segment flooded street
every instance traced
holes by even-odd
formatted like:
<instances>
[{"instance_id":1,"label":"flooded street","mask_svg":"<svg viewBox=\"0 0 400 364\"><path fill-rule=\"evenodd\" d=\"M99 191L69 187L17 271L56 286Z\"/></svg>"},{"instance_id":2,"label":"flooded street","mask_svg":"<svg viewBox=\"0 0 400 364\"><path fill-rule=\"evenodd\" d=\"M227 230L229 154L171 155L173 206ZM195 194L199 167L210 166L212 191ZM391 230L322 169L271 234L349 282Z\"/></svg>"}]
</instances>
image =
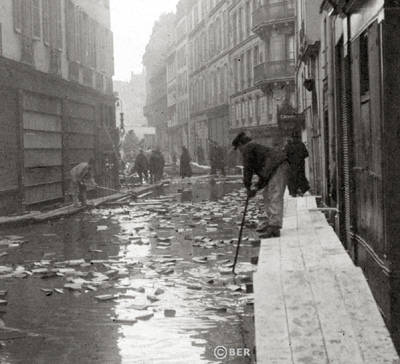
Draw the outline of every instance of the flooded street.
<instances>
[{"instance_id":1,"label":"flooded street","mask_svg":"<svg viewBox=\"0 0 400 364\"><path fill-rule=\"evenodd\" d=\"M66 218L36 225L2 230L0 238L0 292L0 306L1 320L0 363L205 363L254 363L254 332L251 277L254 267L250 262L257 249L252 246L258 237L255 231L245 228L235 276L232 270L245 196L240 181L220 181L196 180L190 184L185 181L174 181L157 196L146 196L128 205L104 206ZM251 223L259 212L258 199L254 199L246 222Z\"/></svg>"}]
</instances>

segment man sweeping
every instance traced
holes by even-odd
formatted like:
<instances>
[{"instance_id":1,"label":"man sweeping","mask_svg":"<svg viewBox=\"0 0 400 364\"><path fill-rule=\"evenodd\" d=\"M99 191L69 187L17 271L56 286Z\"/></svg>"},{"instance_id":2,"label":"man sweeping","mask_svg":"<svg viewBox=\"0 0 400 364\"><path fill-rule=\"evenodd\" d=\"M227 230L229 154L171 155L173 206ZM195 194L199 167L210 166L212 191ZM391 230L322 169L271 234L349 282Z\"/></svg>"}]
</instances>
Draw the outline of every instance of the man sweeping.
<instances>
[{"instance_id":1,"label":"man sweeping","mask_svg":"<svg viewBox=\"0 0 400 364\"><path fill-rule=\"evenodd\" d=\"M279 237L282 226L283 214L283 197L287 182L287 173L288 167L286 154L283 151L271 148L255 142L243 132L240 132L231 143L235 150L239 149L243 156L244 176L244 185L247 190L247 194L249 198L254 197L258 191L263 190L263 194L265 206L266 220L259 223L256 230L261 233L260 237L264 238ZM258 182L252 189L252 179L254 173L260 178Z\"/></svg>"},{"instance_id":2,"label":"man sweeping","mask_svg":"<svg viewBox=\"0 0 400 364\"><path fill-rule=\"evenodd\" d=\"M75 207L79 206L79 201L81 201L81 206L87 206L87 188L84 182L89 182L92 186L97 186L94 180L93 173L94 161L92 158L87 162L81 163L76 166L70 171L71 179L71 190L73 198L73 202Z\"/></svg>"}]
</instances>

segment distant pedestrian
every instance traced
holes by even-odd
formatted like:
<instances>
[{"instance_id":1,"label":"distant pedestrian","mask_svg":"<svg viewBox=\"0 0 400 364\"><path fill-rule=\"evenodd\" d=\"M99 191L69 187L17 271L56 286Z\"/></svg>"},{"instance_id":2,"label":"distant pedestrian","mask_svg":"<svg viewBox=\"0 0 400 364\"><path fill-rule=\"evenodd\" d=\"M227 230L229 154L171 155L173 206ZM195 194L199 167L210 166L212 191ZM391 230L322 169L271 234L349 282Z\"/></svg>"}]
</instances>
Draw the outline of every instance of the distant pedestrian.
<instances>
[{"instance_id":1,"label":"distant pedestrian","mask_svg":"<svg viewBox=\"0 0 400 364\"><path fill-rule=\"evenodd\" d=\"M299 134L297 132L293 132L291 141L289 140L284 149L285 153L286 153L289 165L289 176L288 185L289 193L292 197L301 196L309 190L310 188L309 182L305 174L305 160L309 155L305 144L301 142Z\"/></svg>"},{"instance_id":2,"label":"distant pedestrian","mask_svg":"<svg viewBox=\"0 0 400 364\"><path fill-rule=\"evenodd\" d=\"M227 170L228 174L235 174L235 170L237 163L237 153L238 153L234 148L230 148L227 153Z\"/></svg>"},{"instance_id":3,"label":"distant pedestrian","mask_svg":"<svg viewBox=\"0 0 400 364\"><path fill-rule=\"evenodd\" d=\"M158 157L156 152L154 151L156 150L152 150L149 157L149 180L150 184L154 184L156 180L157 169L158 163Z\"/></svg>"},{"instance_id":4,"label":"distant pedestrian","mask_svg":"<svg viewBox=\"0 0 400 364\"><path fill-rule=\"evenodd\" d=\"M173 165L175 166L177 162L177 155L175 151L176 150L173 150L171 158L172 160Z\"/></svg>"},{"instance_id":5,"label":"distant pedestrian","mask_svg":"<svg viewBox=\"0 0 400 364\"><path fill-rule=\"evenodd\" d=\"M282 228L283 214L283 197L287 181L287 170L288 168L286 155L280 150L271 148L255 142L243 132L240 132L231 143L235 150L238 148L243 156L244 176L244 185L247 190L247 194L249 198L254 197L258 191L262 189L264 199L266 215L266 220L259 223L256 230L262 233L260 238L268 238L280 236L280 229ZM259 177L258 183L252 189L252 179L254 173Z\"/></svg>"},{"instance_id":6,"label":"distant pedestrian","mask_svg":"<svg viewBox=\"0 0 400 364\"><path fill-rule=\"evenodd\" d=\"M74 206L79 206L79 201L81 202L81 206L87 206L87 188L85 183L89 183L94 186L97 186L93 175L94 161L92 158L87 162L81 163L76 166L70 171L71 181L71 190L73 201Z\"/></svg>"},{"instance_id":7,"label":"distant pedestrian","mask_svg":"<svg viewBox=\"0 0 400 364\"><path fill-rule=\"evenodd\" d=\"M152 151L149 160L150 180L152 184L158 182L162 179L165 162L164 156L159 148L156 148L158 149Z\"/></svg>"},{"instance_id":8,"label":"distant pedestrian","mask_svg":"<svg viewBox=\"0 0 400 364\"><path fill-rule=\"evenodd\" d=\"M184 145L182 148L182 153L180 159L180 174L182 178L189 177L189 179L192 175L192 171L190 163L190 156L188 150Z\"/></svg>"},{"instance_id":9,"label":"distant pedestrian","mask_svg":"<svg viewBox=\"0 0 400 364\"><path fill-rule=\"evenodd\" d=\"M225 170L225 153L223 149L218 143L214 141L210 141L210 156L209 154L210 164L211 168L210 175L215 175L217 174L217 170L220 170L223 176L225 176L226 175Z\"/></svg>"},{"instance_id":10,"label":"distant pedestrian","mask_svg":"<svg viewBox=\"0 0 400 364\"><path fill-rule=\"evenodd\" d=\"M132 173L137 172L139 176L140 185L141 184L143 184L143 178L144 176L146 182L148 182L148 162L147 158L144 154L142 149L140 149L138 155L135 160L134 166L131 171L131 175Z\"/></svg>"},{"instance_id":11,"label":"distant pedestrian","mask_svg":"<svg viewBox=\"0 0 400 364\"><path fill-rule=\"evenodd\" d=\"M205 155L204 150L201 144L197 147L196 151L197 153L197 163L200 165L204 165L205 163Z\"/></svg>"}]
</instances>

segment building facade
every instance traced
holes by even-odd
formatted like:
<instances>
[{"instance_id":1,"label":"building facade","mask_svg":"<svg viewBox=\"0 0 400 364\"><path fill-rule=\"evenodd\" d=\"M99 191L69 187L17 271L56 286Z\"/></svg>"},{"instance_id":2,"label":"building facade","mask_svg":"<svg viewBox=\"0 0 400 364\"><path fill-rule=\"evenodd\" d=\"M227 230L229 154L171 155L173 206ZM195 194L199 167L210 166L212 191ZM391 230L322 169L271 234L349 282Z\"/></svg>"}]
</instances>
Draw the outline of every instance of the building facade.
<instances>
[{"instance_id":1,"label":"building facade","mask_svg":"<svg viewBox=\"0 0 400 364\"><path fill-rule=\"evenodd\" d=\"M256 129L254 137L264 140L271 146L283 144L285 137L289 136L292 130L299 129L299 125L292 126L286 122L287 118L295 114L297 109L295 94L295 64L296 60L295 43L295 27L296 21L294 0L286 0L278 2L270 0L256 0L249 3L243 1L241 13L240 9L235 17L248 19L247 9L253 7L252 24L252 30L261 39L261 44L254 50L253 65L253 84L260 88L263 94L258 100L258 105L255 106L256 119L263 127ZM239 32L234 32L238 38L245 30L239 25ZM239 70L240 82L244 82L242 75ZM233 27L240 23L234 21Z\"/></svg>"},{"instance_id":2,"label":"building facade","mask_svg":"<svg viewBox=\"0 0 400 364\"><path fill-rule=\"evenodd\" d=\"M170 134L169 125L168 90L167 84L168 77L167 57L169 54L171 47L175 40L175 14L170 13L168 14L162 14L159 19L154 25L152 34L143 57L143 64L145 68L146 76L146 104L144 108L144 115L147 119L148 126L155 127L155 136L152 143L163 152L164 156L168 159L170 155L169 145L170 146L169 138Z\"/></svg>"},{"instance_id":3,"label":"building facade","mask_svg":"<svg viewBox=\"0 0 400 364\"><path fill-rule=\"evenodd\" d=\"M356 0L344 1L334 0L312 1L299 0L297 4L297 61L296 75L298 111L305 115L305 122L302 126L303 140L307 141L310 154L309 167L310 177L325 206L337 212L334 227L344 246L355 263L362 268L377 303L391 333L396 347L400 350L400 308L399 285L400 251L398 242L400 237L398 193L400 174L396 157L399 153L398 132L398 120L400 113L397 98L400 88L399 74L400 54L398 50L400 22L400 4L396 1L374 0L364 1Z\"/></svg>"},{"instance_id":4,"label":"building facade","mask_svg":"<svg viewBox=\"0 0 400 364\"><path fill-rule=\"evenodd\" d=\"M296 96L297 112L304 116L304 121L299 127L302 131L303 140L308 148L309 156L306 160L306 168L313 191L317 194L323 194L328 197L329 192L327 188L329 179L329 163L323 153L324 145L322 135L326 134L325 126L320 115L323 115L324 106L319 104L322 96L317 92L322 89L316 85L316 80L325 79L327 83L328 72L327 71L329 66L326 59L320 57L321 43L321 21L319 12L320 4L320 0L307 1L297 0L296 5L297 22L296 23L296 42L297 46L296 69Z\"/></svg>"},{"instance_id":5,"label":"building facade","mask_svg":"<svg viewBox=\"0 0 400 364\"><path fill-rule=\"evenodd\" d=\"M144 73L138 74L131 73L131 77L129 81L119 81L117 80L113 81L113 88L118 101L116 105L116 119L121 121L121 112L123 115L123 124L126 131L133 129L134 131L138 127L142 127L146 125L147 121L143 114L143 107L146 101L145 78Z\"/></svg>"},{"instance_id":6,"label":"building facade","mask_svg":"<svg viewBox=\"0 0 400 364\"><path fill-rule=\"evenodd\" d=\"M193 157L199 145L208 154L210 140L215 141L227 148L235 135L242 130L248 130L255 140L271 146L276 145L283 145L283 136L290 135L289 131L282 129L279 124L280 116L283 112L296 114L295 83L295 10L294 0L280 2L249 0L182 0L178 2L175 26L175 43L169 53L168 68L176 63L176 81L172 78L167 82L176 83L176 101L175 110L177 121L173 128L182 132L173 131L170 135L175 135L174 145L187 145ZM279 113L278 109L283 105L287 105Z\"/></svg>"},{"instance_id":7,"label":"building facade","mask_svg":"<svg viewBox=\"0 0 400 364\"><path fill-rule=\"evenodd\" d=\"M72 167L92 157L96 158L96 178L99 184L116 187L118 180L118 165L113 147L118 142L118 133L115 127L115 111L112 82L113 68L113 37L110 28L110 11L108 1L62 0L5 0L0 6L0 124L3 130L0 137L0 214L6 214L36 207L40 204L58 201L66 201L69 188L69 172Z\"/></svg>"}]
</instances>

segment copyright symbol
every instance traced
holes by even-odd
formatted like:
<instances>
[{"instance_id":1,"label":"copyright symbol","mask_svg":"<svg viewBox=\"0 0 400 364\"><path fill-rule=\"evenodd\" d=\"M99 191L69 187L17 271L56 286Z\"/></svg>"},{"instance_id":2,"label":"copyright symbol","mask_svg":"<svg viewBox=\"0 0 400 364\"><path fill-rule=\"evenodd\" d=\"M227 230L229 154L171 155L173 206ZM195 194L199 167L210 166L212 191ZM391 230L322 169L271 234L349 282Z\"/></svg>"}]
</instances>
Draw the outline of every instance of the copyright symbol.
<instances>
[{"instance_id":1,"label":"copyright symbol","mask_svg":"<svg viewBox=\"0 0 400 364\"><path fill-rule=\"evenodd\" d=\"M227 349L223 346L219 346L215 348L214 353L215 357L218 359L222 359L226 358L227 354Z\"/></svg>"}]
</instances>

